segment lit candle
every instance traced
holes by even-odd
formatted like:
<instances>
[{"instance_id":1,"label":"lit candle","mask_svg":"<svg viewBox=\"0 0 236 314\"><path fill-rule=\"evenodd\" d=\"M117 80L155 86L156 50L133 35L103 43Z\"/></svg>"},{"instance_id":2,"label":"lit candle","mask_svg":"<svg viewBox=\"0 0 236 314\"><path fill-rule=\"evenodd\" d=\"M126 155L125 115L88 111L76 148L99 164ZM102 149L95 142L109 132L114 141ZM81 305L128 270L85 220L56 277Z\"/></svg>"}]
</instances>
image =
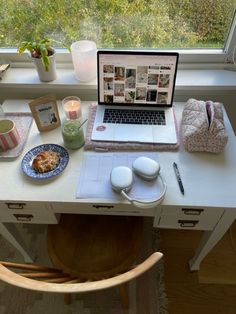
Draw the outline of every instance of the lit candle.
<instances>
[{"instance_id":1,"label":"lit candle","mask_svg":"<svg viewBox=\"0 0 236 314\"><path fill-rule=\"evenodd\" d=\"M77 119L81 117L81 103L79 98L75 96L68 96L62 100L63 107L67 118L70 119Z\"/></svg>"}]
</instances>

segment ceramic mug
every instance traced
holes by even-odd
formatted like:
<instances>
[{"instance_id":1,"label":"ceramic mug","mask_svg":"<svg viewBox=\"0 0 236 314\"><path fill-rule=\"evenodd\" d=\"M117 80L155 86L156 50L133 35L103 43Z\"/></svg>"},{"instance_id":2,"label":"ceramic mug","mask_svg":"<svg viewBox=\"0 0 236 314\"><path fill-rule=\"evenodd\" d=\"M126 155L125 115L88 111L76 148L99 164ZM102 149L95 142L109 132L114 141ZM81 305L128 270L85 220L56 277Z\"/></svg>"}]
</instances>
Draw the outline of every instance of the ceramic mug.
<instances>
[{"instance_id":1,"label":"ceramic mug","mask_svg":"<svg viewBox=\"0 0 236 314\"><path fill-rule=\"evenodd\" d=\"M19 144L20 140L20 137L16 127L15 122L9 119L0 119L0 146L4 152L15 147Z\"/></svg>"}]
</instances>

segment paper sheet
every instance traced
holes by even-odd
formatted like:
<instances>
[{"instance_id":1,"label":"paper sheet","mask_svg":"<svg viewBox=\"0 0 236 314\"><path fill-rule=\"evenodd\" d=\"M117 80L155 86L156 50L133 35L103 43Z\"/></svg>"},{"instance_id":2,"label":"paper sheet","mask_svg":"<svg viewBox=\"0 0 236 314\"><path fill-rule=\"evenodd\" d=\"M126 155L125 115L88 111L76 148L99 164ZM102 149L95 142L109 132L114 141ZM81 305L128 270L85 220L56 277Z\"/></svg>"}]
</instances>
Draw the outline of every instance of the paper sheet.
<instances>
[{"instance_id":1,"label":"paper sheet","mask_svg":"<svg viewBox=\"0 0 236 314\"><path fill-rule=\"evenodd\" d=\"M83 160L76 193L76 198L85 198L83 199L92 198L101 199L118 200L118 201L123 199L120 194L112 190L110 182L110 174L113 167L120 166L127 166L132 169L132 164L135 159L140 156L145 156L153 159L157 161L158 157L157 153L151 152L117 153L108 153L85 152ZM150 200L155 199L160 195L160 190L161 184L159 180L145 181L134 174L133 177L133 184L132 188L128 194L133 198Z\"/></svg>"}]
</instances>

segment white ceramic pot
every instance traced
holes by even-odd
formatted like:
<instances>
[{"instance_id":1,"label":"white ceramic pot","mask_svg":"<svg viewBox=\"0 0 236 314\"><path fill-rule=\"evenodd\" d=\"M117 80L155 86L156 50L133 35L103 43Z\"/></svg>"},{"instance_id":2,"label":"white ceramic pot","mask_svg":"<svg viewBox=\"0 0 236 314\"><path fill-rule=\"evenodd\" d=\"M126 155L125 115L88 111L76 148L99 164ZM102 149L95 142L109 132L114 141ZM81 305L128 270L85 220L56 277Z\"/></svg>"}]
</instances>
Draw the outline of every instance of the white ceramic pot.
<instances>
[{"instance_id":1,"label":"white ceramic pot","mask_svg":"<svg viewBox=\"0 0 236 314\"><path fill-rule=\"evenodd\" d=\"M35 58L31 57L37 70L40 81L45 82L47 82L52 81L56 79L56 72L55 51L54 51L53 55L49 56L50 62L48 71L46 71L41 59L39 58Z\"/></svg>"}]
</instances>

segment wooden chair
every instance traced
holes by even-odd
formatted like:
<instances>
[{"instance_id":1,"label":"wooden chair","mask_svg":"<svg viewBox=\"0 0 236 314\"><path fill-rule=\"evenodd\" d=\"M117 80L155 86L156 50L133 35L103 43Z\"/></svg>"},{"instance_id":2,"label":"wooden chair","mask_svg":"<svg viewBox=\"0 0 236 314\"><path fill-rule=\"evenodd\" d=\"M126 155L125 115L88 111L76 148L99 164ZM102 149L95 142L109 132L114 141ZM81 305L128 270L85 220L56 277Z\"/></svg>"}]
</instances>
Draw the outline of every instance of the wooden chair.
<instances>
[{"instance_id":1,"label":"wooden chair","mask_svg":"<svg viewBox=\"0 0 236 314\"><path fill-rule=\"evenodd\" d=\"M0 262L0 279L10 284L23 288L44 292L64 293L66 304L70 303L70 297L72 293L90 292L105 289L116 286L119 288L121 303L124 308L128 308L128 303L127 283L147 271L159 261L163 253L155 252L138 265L133 265L140 251L142 242L143 221L142 217L107 216L91 215L62 215L59 225L50 225L48 228L48 252L54 267L50 267L33 264L27 264L7 262Z\"/></svg>"}]
</instances>

